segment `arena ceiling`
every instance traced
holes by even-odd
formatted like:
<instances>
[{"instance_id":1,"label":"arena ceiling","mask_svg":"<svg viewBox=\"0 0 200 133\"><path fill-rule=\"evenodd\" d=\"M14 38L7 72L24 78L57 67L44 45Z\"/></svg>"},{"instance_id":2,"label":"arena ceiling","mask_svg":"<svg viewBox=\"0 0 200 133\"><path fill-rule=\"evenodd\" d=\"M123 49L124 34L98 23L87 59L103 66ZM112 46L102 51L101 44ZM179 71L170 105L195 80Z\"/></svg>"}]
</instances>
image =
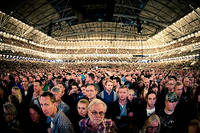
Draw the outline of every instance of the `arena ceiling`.
<instances>
[{"instance_id":1,"label":"arena ceiling","mask_svg":"<svg viewBox=\"0 0 200 133\"><path fill-rule=\"evenodd\" d=\"M106 52L111 54L119 52L119 49L126 49L128 44L128 46L139 46L139 49L155 48L163 46L173 41L191 34L200 31L200 0L5 0L5 2L2 1L0 7L1 7L0 11L4 13L0 15L0 31L7 32L34 42L41 44L42 47L47 47L62 49L61 45L68 46L66 49L80 49L74 52L78 54L80 50L89 46L95 49L99 49L100 46L103 49L112 49ZM16 22L16 20L11 20L10 17L13 17L21 22ZM97 54L101 54L101 50L98 50ZM88 53L86 52L79 53L82 54ZM131 52L127 54L136 54ZM94 47L90 45L97 45ZM96 42L90 42L91 40ZM137 47L133 49L138 49Z\"/></svg>"}]
</instances>

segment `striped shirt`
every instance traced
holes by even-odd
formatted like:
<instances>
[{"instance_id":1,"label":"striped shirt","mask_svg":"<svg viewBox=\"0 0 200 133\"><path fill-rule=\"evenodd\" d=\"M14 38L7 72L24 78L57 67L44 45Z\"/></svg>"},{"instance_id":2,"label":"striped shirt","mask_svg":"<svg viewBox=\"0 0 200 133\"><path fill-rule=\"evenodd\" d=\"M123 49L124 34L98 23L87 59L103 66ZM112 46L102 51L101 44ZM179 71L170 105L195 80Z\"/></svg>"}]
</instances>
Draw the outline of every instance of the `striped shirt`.
<instances>
[{"instance_id":1,"label":"striped shirt","mask_svg":"<svg viewBox=\"0 0 200 133\"><path fill-rule=\"evenodd\" d=\"M72 123L70 121L63 112L59 110L56 114L51 123L51 133L74 133L74 131Z\"/></svg>"}]
</instances>

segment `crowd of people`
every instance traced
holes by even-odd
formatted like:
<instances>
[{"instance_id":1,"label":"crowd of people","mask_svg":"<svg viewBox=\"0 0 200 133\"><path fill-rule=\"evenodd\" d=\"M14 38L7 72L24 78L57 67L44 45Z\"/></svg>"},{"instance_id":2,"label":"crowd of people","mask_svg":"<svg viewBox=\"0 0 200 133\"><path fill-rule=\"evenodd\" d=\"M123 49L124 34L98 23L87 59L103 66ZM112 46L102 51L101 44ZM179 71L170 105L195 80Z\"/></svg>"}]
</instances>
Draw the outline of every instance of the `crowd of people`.
<instances>
[{"instance_id":1,"label":"crowd of people","mask_svg":"<svg viewBox=\"0 0 200 133\"><path fill-rule=\"evenodd\" d=\"M13 65L9 62L5 62L1 65L0 75L0 120L1 131L8 133L12 132L21 133L34 133L36 132L43 133L120 133L124 132L129 133L174 133L178 132L183 133L200 133L200 72L198 69L194 70L171 69L132 69L108 68L98 68L83 67L78 68L72 67L66 68L54 67L49 64L45 66L45 63L28 67L26 64L17 62Z\"/></svg>"}]
</instances>

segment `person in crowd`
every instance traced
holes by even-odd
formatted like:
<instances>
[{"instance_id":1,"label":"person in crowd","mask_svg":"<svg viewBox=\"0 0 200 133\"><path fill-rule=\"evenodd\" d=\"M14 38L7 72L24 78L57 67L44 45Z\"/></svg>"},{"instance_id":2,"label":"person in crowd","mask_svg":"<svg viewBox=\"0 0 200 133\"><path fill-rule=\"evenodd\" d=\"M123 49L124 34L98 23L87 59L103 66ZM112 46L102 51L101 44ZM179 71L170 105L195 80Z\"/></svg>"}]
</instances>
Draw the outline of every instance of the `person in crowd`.
<instances>
[{"instance_id":1,"label":"person in crowd","mask_svg":"<svg viewBox=\"0 0 200 133\"><path fill-rule=\"evenodd\" d=\"M3 113L5 120L4 130L6 130L10 128L16 128L21 129L21 125L18 119L17 118L17 112L16 108L13 104L9 103L5 103L4 105L3 103L3 111L4 111Z\"/></svg>"},{"instance_id":2,"label":"person in crowd","mask_svg":"<svg viewBox=\"0 0 200 133\"><path fill-rule=\"evenodd\" d=\"M72 100L75 105L76 105L81 98L83 98L83 96L81 92L79 91L79 87L77 82L73 82L71 85L71 89L68 95L69 95L69 96Z\"/></svg>"},{"instance_id":3,"label":"person in crowd","mask_svg":"<svg viewBox=\"0 0 200 133\"><path fill-rule=\"evenodd\" d=\"M69 105L68 105L62 101L61 96L62 98L62 89L57 86L54 86L51 90L51 91L54 95L56 99L57 108L61 111L67 116L68 116L69 119L70 116L70 109Z\"/></svg>"},{"instance_id":4,"label":"person in crowd","mask_svg":"<svg viewBox=\"0 0 200 133\"><path fill-rule=\"evenodd\" d=\"M148 91L148 93L146 95L145 100L146 102L144 104L140 105L137 106L137 111L136 116L138 127L141 128L144 124L144 123L150 115L154 114L155 112L159 110L155 105L156 104L157 96L156 98L156 93L153 91Z\"/></svg>"},{"instance_id":5,"label":"person in crowd","mask_svg":"<svg viewBox=\"0 0 200 133\"><path fill-rule=\"evenodd\" d=\"M164 108L165 106L165 98L167 94L167 93L172 92L174 92L174 88L176 84L176 80L173 78L169 78L165 86L165 88L163 88L160 95L158 99L159 99L158 103L160 107L158 108Z\"/></svg>"},{"instance_id":6,"label":"person in crowd","mask_svg":"<svg viewBox=\"0 0 200 133\"><path fill-rule=\"evenodd\" d=\"M19 76L17 75L15 75L14 78L14 82L15 82L13 87L18 87L21 91L22 87L21 84L21 80Z\"/></svg>"},{"instance_id":7,"label":"person in crowd","mask_svg":"<svg viewBox=\"0 0 200 133\"><path fill-rule=\"evenodd\" d=\"M174 133L176 130L176 120L177 122L176 116L174 111L177 104L177 96L175 92L169 92L166 96L165 104L165 108L160 110L158 113L157 113L160 118L161 124L161 133Z\"/></svg>"},{"instance_id":8,"label":"person in crowd","mask_svg":"<svg viewBox=\"0 0 200 133\"><path fill-rule=\"evenodd\" d=\"M40 96L43 92L42 87L42 82L40 80L36 80L34 83L34 90L32 99L31 103L35 104L39 107L41 107L40 104Z\"/></svg>"},{"instance_id":9,"label":"person in crowd","mask_svg":"<svg viewBox=\"0 0 200 133\"><path fill-rule=\"evenodd\" d=\"M41 95L40 100L40 104L43 112L46 116L51 118L50 131L53 133L74 133L74 131L73 126L71 122L68 118L62 111L58 110L56 103L56 99L54 95L50 92L45 92Z\"/></svg>"},{"instance_id":10,"label":"person in crowd","mask_svg":"<svg viewBox=\"0 0 200 133\"><path fill-rule=\"evenodd\" d=\"M129 132L129 126L132 125L130 126L134 125L135 113L135 109L133 105L128 101L128 90L129 90L127 86L123 85L119 88L118 95L118 100L111 104L109 108L108 109L108 114L107 112L108 117L109 117L113 120L114 120L116 124L119 129L119 132Z\"/></svg>"},{"instance_id":11,"label":"person in crowd","mask_svg":"<svg viewBox=\"0 0 200 133\"><path fill-rule=\"evenodd\" d=\"M22 105L24 106L28 106L30 103L33 96L33 90L34 92L33 87L33 85L29 85L29 82L27 77L23 77L22 80L21 84L22 86L22 91L21 89L22 97Z\"/></svg>"},{"instance_id":12,"label":"person in crowd","mask_svg":"<svg viewBox=\"0 0 200 133\"><path fill-rule=\"evenodd\" d=\"M84 118L87 118L88 114L87 116L88 110L89 101L86 99L80 99L77 105L77 109L78 113L79 116L78 121Z\"/></svg>"},{"instance_id":13,"label":"person in crowd","mask_svg":"<svg viewBox=\"0 0 200 133\"><path fill-rule=\"evenodd\" d=\"M95 82L95 75L92 73L88 73L85 79L85 83L87 87L89 84L93 84L97 86L98 92L99 93L100 92L100 88Z\"/></svg>"},{"instance_id":14,"label":"person in crowd","mask_svg":"<svg viewBox=\"0 0 200 133\"><path fill-rule=\"evenodd\" d=\"M188 128L186 133L200 133L200 121L198 119L194 119L190 121L188 125Z\"/></svg>"},{"instance_id":15,"label":"person in crowd","mask_svg":"<svg viewBox=\"0 0 200 133\"><path fill-rule=\"evenodd\" d=\"M107 119L105 118L105 114L107 109L107 105L102 101L98 99L93 99L88 106L88 118L83 118L85 119L80 120L79 124L80 128L80 132L83 133L113 133L117 133L117 129L118 130L115 124L111 119Z\"/></svg>"},{"instance_id":16,"label":"person in crowd","mask_svg":"<svg viewBox=\"0 0 200 133\"><path fill-rule=\"evenodd\" d=\"M28 108L29 116L29 120L25 123L24 124L24 132L34 133L38 132L43 133L48 133L48 126L46 122L46 118L42 111L37 105L31 104L30 104Z\"/></svg>"},{"instance_id":17,"label":"person in crowd","mask_svg":"<svg viewBox=\"0 0 200 133\"><path fill-rule=\"evenodd\" d=\"M192 90L192 86L190 86L190 81L189 77L184 77L183 80L183 90L182 94L185 100L186 99L188 101L190 101L193 95Z\"/></svg>"},{"instance_id":18,"label":"person in crowd","mask_svg":"<svg viewBox=\"0 0 200 133\"><path fill-rule=\"evenodd\" d=\"M108 106L112 103L116 101L118 99L118 95L113 89L113 81L110 79L109 79L105 81L105 86L104 91L103 91L98 94L103 100L104 98L104 101Z\"/></svg>"},{"instance_id":19,"label":"person in crowd","mask_svg":"<svg viewBox=\"0 0 200 133\"><path fill-rule=\"evenodd\" d=\"M98 98L99 99L104 100L96 94L98 94L98 89L96 85L92 84L91 84L87 86L86 89L86 99L90 102L94 99Z\"/></svg>"},{"instance_id":20,"label":"person in crowd","mask_svg":"<svg viewBox=\"0 0 200 133\"><path fill-rule=\"evenodd\" d=\"M161 125L159 116L155 114L151 114L153 115L150 115L148 119L146 120L144 125L141 130L140 133L160 133L160 127Z\"/></svg>"},{"instance_id":21,"label":"person in crowd","mask_svg":"<svg viewBox=\"0 0 200 133\"><path fill-rule=\"evenodd\" d=\"M21 88L16 87L12 87L11 92L11 94L16 96L18 99L20 104L22 101L22 95L20 89Z\"/></svg>"},{"instance_id":22,"label":"person in crowd","mask_svg":"<svg viewBox=\"0 0 200 133\"><path fill-rule=\"evenodd\" d=\"M131 103L133 101L135 97L135 93L133 89L129 89L128 94L128 99Z\"/></svg>"},{"instance_id":23,"label":"person in crowd","mask_svg":"<svg viewBox=\"0 0 200 133\"><path fill-rule=\"evenodd\" d=\"M118 92L119 87L120 89L121 83L121 79L118 77L114 77L113 80L113 85L114 85L113 89L117 94Z\"/></svg>"},{"instance_id":24,"label":"person in crowd","mask_svg":"<svg viewBox=\"0 0 200 133\"><path fill-rule=\"evenodd\" d=\"M83 84L80 88L81 92L83 97L86 96L86 86L84 85Z\"/></svg>"}]
</instances>

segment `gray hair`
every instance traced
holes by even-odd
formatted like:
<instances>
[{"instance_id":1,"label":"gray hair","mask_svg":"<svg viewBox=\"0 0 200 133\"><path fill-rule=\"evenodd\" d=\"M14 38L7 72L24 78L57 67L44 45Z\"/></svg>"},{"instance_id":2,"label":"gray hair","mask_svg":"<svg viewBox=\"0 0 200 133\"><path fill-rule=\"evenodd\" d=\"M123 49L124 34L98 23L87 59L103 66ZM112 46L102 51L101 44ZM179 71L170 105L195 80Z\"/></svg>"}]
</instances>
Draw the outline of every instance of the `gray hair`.
<instances>
[{"instance_id":1,"label":"gray hair","mask_svg":"<svg viewBox=\"0 0 200 133\"><path fill-rule=\"evenodd\" d=\"M8 114L16 116L17 115L17 111L15 106L13 104L9 103L5 103L3 106L4 109Z\"/></svg>"},{"instance_id":2,"label":"gray hair","mask_svg":"<svg viewBox=\"0 0 200 133\"><path fill-rule=\"evenodd\" d=\"M53 92L62 93L62 89L58 86L54 86L51 90L51 92Z\"/></svg>"},{"instance_id":3,"label":"gray hair","mask_svg":"<svg viewBox=\"0 0 200 133\"><path fill-rule=\"evenodd\" d=\"M107 110L107 106L102 100L98 99L93 99L88 106L88 110L90 110L93 105L98 104L102 104L104 107L106 112Z\"/></svg>"}]
</instances>

